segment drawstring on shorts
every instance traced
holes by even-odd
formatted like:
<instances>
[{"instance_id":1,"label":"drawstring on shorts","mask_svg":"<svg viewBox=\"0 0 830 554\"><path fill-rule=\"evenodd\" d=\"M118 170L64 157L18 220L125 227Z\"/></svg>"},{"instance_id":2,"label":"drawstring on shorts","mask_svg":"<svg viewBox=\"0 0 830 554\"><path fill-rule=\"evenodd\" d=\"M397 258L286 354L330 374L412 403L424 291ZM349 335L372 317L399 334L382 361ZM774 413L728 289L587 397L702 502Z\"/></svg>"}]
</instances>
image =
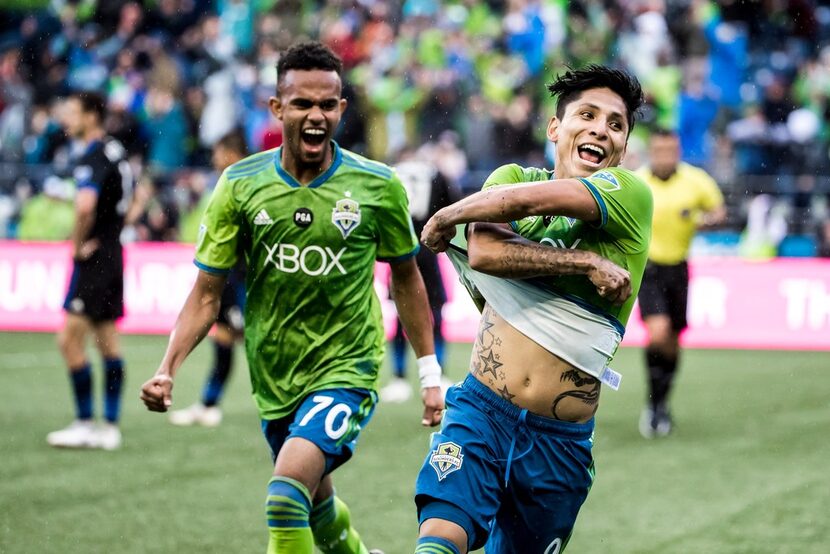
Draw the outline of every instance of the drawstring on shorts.
<instances>
[{"instance_id":1,"label":"drawstring on shorts","mask_svg":"<svg viewBox=\"0 0 830 554\"><path fill-rule=\"evenodd\" d=\"M530 431L526 423L528 413L528 409L522 409L519 415L517 424L511 442L506 462L505 485L506 487L509 483L509 479L512 462L521 458L527 454L533 449L534 443L532 436L529 447L523 452L514 458L513 455L517 438L521 430Z\"/></svg>"}]
</instances>

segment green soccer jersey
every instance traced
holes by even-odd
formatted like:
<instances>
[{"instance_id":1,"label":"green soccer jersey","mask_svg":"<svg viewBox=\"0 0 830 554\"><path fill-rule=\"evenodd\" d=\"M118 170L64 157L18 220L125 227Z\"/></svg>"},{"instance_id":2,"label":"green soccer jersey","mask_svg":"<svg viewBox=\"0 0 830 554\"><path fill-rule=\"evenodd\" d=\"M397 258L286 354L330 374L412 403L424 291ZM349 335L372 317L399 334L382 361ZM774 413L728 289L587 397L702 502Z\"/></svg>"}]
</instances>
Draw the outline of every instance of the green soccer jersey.
<instances>
[{"instance_id":1,"label":"green soccer jersey","mask_svg":"<svg viewBox=\"0 0 830 554\"><path fill-rule=\"evenodd\" d=\"M584 275L551 276L532 280L569 298L593 311L600 311L625 326L637 296L648 256L652 219L652 197L649 187L634 173L619 167L603 169L587 178L579 179L592 194L599 208L601 220L593 225L576 219L562 216L531 216L509 223L515 232L530 240L555 247L593 251L629 271L631 276L632 296L621 306L615 305L600 296L591 281ZM553 179L552 172L537 168L525 168L511 163L496 169L486 181L483 188L527 182L545 181Z\"/></svg>"},{"instance_id":2,"label":"green soccer jersey","mask_svg":"<svg viewBox=\"0 0 830 554\"><path fill-rule=\"evenodd\" d=\"M245 341L255 401L263 419L276 419L291 413L303 397L312 391L334 388L362 388L374 390L385 343L380 304L373 287L374 260L403 261L417 252L418 244L411 225L406 194L401 182L391 168L339 148L335 143L331 167L307 186L302 186L280 166L281 148L252 155L228 168L220 178L204 216L196 248L196 265L205 272L226 273L236 264L238 252L244 253L248 270L246 282Z\"/></svg>"}]
</instances>

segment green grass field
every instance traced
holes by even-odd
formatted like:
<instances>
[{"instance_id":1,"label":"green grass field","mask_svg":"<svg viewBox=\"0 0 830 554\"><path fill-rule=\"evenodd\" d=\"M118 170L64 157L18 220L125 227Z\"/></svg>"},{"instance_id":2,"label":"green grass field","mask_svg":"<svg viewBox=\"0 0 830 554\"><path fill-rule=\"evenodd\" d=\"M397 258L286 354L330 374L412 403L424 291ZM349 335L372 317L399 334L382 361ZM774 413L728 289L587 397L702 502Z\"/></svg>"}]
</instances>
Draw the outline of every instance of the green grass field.
<instances>
[{"instance_id":1,"label":"green grass field","mask_svg":"<svg viewBox=\"0 0 830 554\"><path fill-rule=\"evenodd\" d=\"M597 480L580 516L568 553L824 553L830 540L830 353L687 351L674 403L676 433L667 440L649 442L641 439L636 429L643 391L643 372L639 350L623 349L614 366L626 376L619 392L605 390L597 421L596 446ZM72 416L67 379L51 335L0 334L0 424L0 553L259 553L265 551L264 495L272 467L250 396L241 350L224 405L226 420L217 430L173 428L162 415L146 413L138 400L138 387L155 369L167 339L160 337L125 337L128 373L123 424L125 446L117 452L52 450L44 441L45 434L68 423ZM415 400L405 405L381 405L363 436L355 459L334 474L339 493L350 504L354 520L367 544L393 554L412 552L417 531L412 496L414 478L426 452L428 432L419 426L420 410ZM194 352L178 379L173 399L180 408L197 399L211 351L203 345ZM450 349L450 376L463 377L470 346L458 344Z\"/></svg>"}]
</instances>

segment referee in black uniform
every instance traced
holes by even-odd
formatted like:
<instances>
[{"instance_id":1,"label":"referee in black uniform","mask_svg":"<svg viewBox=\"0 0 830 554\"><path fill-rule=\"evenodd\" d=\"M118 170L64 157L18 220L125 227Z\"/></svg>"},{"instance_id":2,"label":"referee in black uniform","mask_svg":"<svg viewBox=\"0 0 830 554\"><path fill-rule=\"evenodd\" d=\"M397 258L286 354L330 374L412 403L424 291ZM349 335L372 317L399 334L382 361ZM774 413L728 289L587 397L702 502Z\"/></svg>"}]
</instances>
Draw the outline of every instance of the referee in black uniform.
<instances>
[{"instance_id":1,"label":"referee in black uniform","mask_svg":"<svg viewBox=\"0 0 830 554\"><path fill-rule=\"evenodd\" d=\"M80 153L74 165L73 177L76 184L75 213L76 218L71 237L73 270L64 307L66 318L58 337L59 347L69 372L75 405L75 421L64 429L50 433L46 440L53 447L118 449L121 444L121 434L118 426L124 369L115 321L123 315L123 259L120 239L126 205L130 198L133 182L124 147L104 133L105 101L100 94L89 92L78 92L69 97L63 107L63 127ZM96 345L103 359L103 421L97 426L94 418L93 381L90 363L85 354L86 338L94 334Z\"/></svg>"}]
</instances>

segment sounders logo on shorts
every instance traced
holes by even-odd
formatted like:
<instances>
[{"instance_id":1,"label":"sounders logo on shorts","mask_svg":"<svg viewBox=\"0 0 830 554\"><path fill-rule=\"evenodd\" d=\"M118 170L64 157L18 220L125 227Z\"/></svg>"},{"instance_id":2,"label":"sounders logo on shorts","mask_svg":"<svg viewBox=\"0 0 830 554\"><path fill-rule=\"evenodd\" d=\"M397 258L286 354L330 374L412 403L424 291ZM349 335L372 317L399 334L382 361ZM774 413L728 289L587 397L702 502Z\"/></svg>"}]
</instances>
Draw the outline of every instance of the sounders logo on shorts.
<instances>
[{"instance_id":1,"label":"sounders logo on shorts","mask_svg":"<svg viewBox=\"0 0 830 554\"><path fill-rule=\"evenodd\" d=\"M445 442L439 444L437 448L431 452L429 463L437 473L440 482L449 474L461 468L463 461L463 454L461 454L462 447L452 442Z\"/></svg>"},{"instance_id":2,"label":"sounders logo on shorts","mask_svg":"<svg viewBox=\"0 0 830 554\"><path fill-rule=\"evenodd\" d=\"M336 202L335 206L332 210L332 222L340 231L345 240L349 235L361 222L361 213L359 207L359 203L351 199L351 192L346 190L345 195L346 197Z\"/></svg>"}]
</instances>

